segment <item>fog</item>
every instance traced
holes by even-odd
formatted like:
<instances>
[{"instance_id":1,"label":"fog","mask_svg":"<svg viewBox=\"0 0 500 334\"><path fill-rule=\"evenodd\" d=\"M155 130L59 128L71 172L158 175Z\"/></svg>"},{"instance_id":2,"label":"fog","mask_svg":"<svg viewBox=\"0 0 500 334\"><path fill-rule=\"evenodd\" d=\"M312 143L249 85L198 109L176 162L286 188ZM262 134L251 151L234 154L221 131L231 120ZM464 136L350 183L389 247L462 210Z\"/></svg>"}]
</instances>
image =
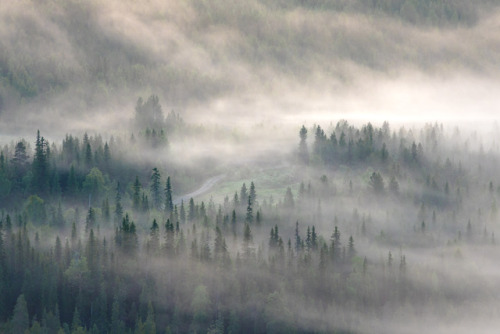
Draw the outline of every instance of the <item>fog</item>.
<instances>
[{"instance_id":1,"label":"fog","mask_svg":"<svg viewBox=\"0 0 500 334\"><path fill-rule=\"evenodd\" d=\"M48 1L38 2L26 0L4 3L0 6L0 15L5 23L0 26L2 80L0 90L3 125L2 132L17 132L38 127L60 136L71 130L110 129L129 117L137 98L151 93L159 95L165 108L177 110L202 122L228 116L246 124L251 117L259 122L291 120L307 121L301 114L310 115L310 123L319 118L373 119L401 121L436 121L453 118L468 121L473 113L483 119L495 113L500 43L497 32L500 13L495 5L486 1L478 3L473 8L463 3L456 3L448 10L457 12L462 21L446 16L436 21L415 20L403 15L386 14L368 6L348 5L340 1L306 7L273 1L268 3L237 1L231 3L191 1L166 4L160 1L148 1L147 5L126 1ZM58 124L61 119L65 119L64 131Z\"/></svg>"},{"instance_id":2,"label":"fog","mask_svg":"<svg viewBox=\"0 0 500 334\"><path fill-rule=\"evenodd\" d=\"M498 255L500 178L500 72L500 9L495 1L352 1L216 1L25 0L0 2L0 298L0 333L37 332L37 325L50 333L292 333L496 333L500 324Z\"/></svg>"}]
</instances>

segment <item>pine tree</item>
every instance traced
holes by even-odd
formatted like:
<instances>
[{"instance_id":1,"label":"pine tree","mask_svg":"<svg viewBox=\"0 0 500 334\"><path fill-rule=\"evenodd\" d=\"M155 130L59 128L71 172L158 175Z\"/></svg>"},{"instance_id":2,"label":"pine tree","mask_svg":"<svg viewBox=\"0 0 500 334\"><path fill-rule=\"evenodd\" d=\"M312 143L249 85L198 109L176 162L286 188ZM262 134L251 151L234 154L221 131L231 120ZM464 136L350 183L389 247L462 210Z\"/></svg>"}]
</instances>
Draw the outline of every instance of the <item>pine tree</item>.
<instances>
[{"instance_id":1,"label":"pine tree","mask_svg":"<svg viewBox=\"0 0 500 334\"><path fill-rule=\"evenodd\" d=\"M143 325L144 329L144 334L155 334L157 333L156 328L153 307L151 301L148 304L148 309L147 316L146 320Z\"/></svg>"},{"instance_id":2,"label":"pine tree","mask_svg":"<svg viewBox=\"0 0 500 334\"><path fill-rule=\"evenodd\" d=\"M248 201L248 193L247 188L245 183L243 183L242 187L241 187L239 199L242 206L244 207L245 203L249 202Z\"/></svg>"},{"instance_id":3,"label":"pine tree","mask_svg":"<svg viewBox=\"0 0 500 334\"><path fill-rule=\"evenodd\" d=\"M150 229L149 252L153 255L157 255L159 251L160 247L159 232L159 227L156 221L156 219L154 219L152 225Z\"/></svg>"},{"instance_id":4,"label":"pine tree","mask_svg":"<svg viewBox=\"0 0 500 334\"><path fill-rule=\"evenodd\" d=\"M290 187L288 187L286 191L284 200L283 205L286 209L292 209L294 206L294 200L292 192Z\"/></svg>"},{"instance_id":5,"label":"pine tree","mask_svg":"<svg viewBox=\"0 0 500 334\"><path fill-rule=\"evenodd\" d=\"M195 213L195 207L193 198L191 197L189 201L188 216L188 220L191 222L193 222L195 219L196 218Z\"/></svg>"},{"instance_id":6,"label":"pine tree","mask_svg":"<svg viewBox=\"0 0 500 334\"><path fill-rule=\"evenodd\" d=\"M141 197L140 195L141 185L139 181L138 176L136 176L135 181L133 187L133 209L137 211L141 208Z\"/></svg>"},{"instance_id":7,"label":"pine tree","mask_svg":"<svg viewBox=\"0 0 500 334\"><path fill-rule=\"evenodd\" d=\"M102 213L102 216L105 222L109 222L111 216L110 215L110 208L108 198L106 197L103 201L101 209Z\"/></svg>"},{"instance_id":8,"label":"pine tree","mask_svg":"<svg viewBox=\"0 0 500 334\"><path fill-rule=\"evenodd\" d=\"M301 247L301 240L299 232L299 223L297 220L295 230L295 249L296 253L298 253Z\"/></svg>"},{"instance_id":9,"label":"pine tree","mask_svg":"<svg viewBox=\"0 0 500 334\"><path fill-rule=\"evenodd\" d=\"M171 185L170 176L167 177L167 178L165 190L165 212L167 213L171 213L173 210L172 188Z\"/></svg>"},{"instance_id":10,"label":"pine tree","mask_svg":"<svg viewBox=\"0 0 500 334\"><path fill-rule=\"evenodd\" d=\"M78 194L78 183L77 179L74 165L72 164L70 168L70 170L67 183L67 192L69 196L74 197Z\"/></svg>"},{"instance_id":11,"label":"pine tree","mask_svg":"<svg viewBox=\"0 0 500 334\"><path fill-rule=\"evenodd\" d=\"M232 211L231 220L231 227L234 238L235 237L237 233L237 228L236 224L237 220L236 215L236 211L234 210Z\"/></svg>"},{"instance_id":12,"label":"pine tree","mask_svg":"<svg viewBox=\"0 0 500 334\"><path fill-rule=\"evenodd\" d=\"M38 129L35 145L35 153L32 167L33 171L33 186L34 190L38 192L38 194L42 195L46 193L48 189L49 183L48 184L49 179L48 152L47 150L48 144L43 137L40 136L40 132Z\"/></svg>"},{"instance_id":13,"label":"pine tree","mask_svg":"<svg viewBox=\"0 0 500 334\"><path fill-rule=\"evenodd\" d=\"M355 255L354 241L352 236L349 237L348 246L348 257L351 258Z\"/></svg>"},{"instance_id":14,"label":"pine tree","mask_svg":"<svg viewBox=\"0 0 500 334\"><path fill-rule=\"evenodd\" d=\"M142 193L141 206L142 212L145 213L149 210L149 202L148 197L144 192Z\"/></svg>"},{"instance_id":15,"label":"pine tree","mask_svg":"<svg viewBox=\"0 0 500 334\"><path fill-rule=\"evenodd\" d=\"M215 259L216 261L221 260L222 260L226 251L227 251L224 239L223 238L221 231L217 225L216 227L216 235L214 243L214 253Z\"/></svg>"},{"instance_id":16,"label":"pine tree","mask_svg":"<svg viewBox=\"0 0 500 334\"><path fill-rule=\"evenodd\" d=\"M115 223L118 224L122 220L123 216L123 208L121 204L121 193L120 184L118 181L116 189L115 204Z\"/></svg>"},{"instance_id":17,"label":"pine tree","mask_svg":"<svg viewBox=\"0 0 500 334\"><path fill-rule=\"evenodd\" d=\"M150 186L151 194L153 202L153 207L158 210L160 210L161 204L160 178L161 178L159 170L155 167L152 171L153 171L151 177L151 184Z\"/></svg>"},{"instance_id":18,"label":"pine tree","mask_svg":"<svg viewBox=\"0 0 500 334\"><path fill-rule=\"evenodd\" d=\"M313 251L316 251L318 247L317 235L315 230L315 226L313 224L311 234L311 244Z\"/></svg>"},{"instance_id":19,"label":"pine tree","mask_svg":"<svg viewBox=\"0 0 500 334\"><path fill-rule=\"evenodd\" d=\"M107 169L108 169L111 161L111 156L110 149L107 141L104 146L104 164L106 168Z\"/></svg>"},{"instance_id":20,"label":"pine tree","mask_svg":"<svg viewBox=\"0 0 500 334\"><path fill-rule=\"evenodd\" d=\"M92 151L91 146L89 142L87 142L85 146L85 166L87 170L91 168L93 164L92 157Z\"/></svg>"},{"instance_id":21,"label":"pine tree","mask_svg":"<svg viewBox=\"0 0 500 334\"><path fill-rule=\"evenodd\" d=\"M85 232L87 232L91 229L94 228L96 221L96 217L95 210L91 207L89 207L85 223L86 223L85 228Z\"/></svg>"},{"instance_id":22,"label":"pine tree","mask_svg":"<svg viewBox=\"0 0 500 334\"><path fill-rule=\"evenodd\" d=\"M306 233L306 249L308 252L311 251L312 246L311 233L310 227L308 225Z\"/></svg>"},{"instance_id":23,"label":"pine tree","mask_svg":"<svg viewBox=\"0 0 500 334\"><path fill-rule=\"evenodd\" d=\"M14 174L15 179L20 183L23 177L27 171L29 163L29 157L26 151L26 145L24 141L19 141L15 147L15 151L14 156L11 162L13 168ZM3 155L3 150L2 152L2 172L5 172L5 159Z\"/></svg>"},{"instance_id":24,"label":"pine tree","mask_svg":"<svg viewBox=\"0 0 500 334\"><path fill-rule=\"evenodd\" d=\"M307 164L309 163L309 155L306 141L307 139L307 130L303 124L299 132L300 139L299 148L299 159L302 163Z\"/></svg>"},{"instance_id":25,"label":"pine tree","mask_svg":"<svg viewBox=\"0 0 500 334\"><path fill-rule=\"evenodd\" d=\"M253 180L250 185L249 198L252 205L256 205L257 201L257 196L255 186Z\"/></svg>"},{"instance_id":26,"label":"pine tree","mask_svg":"<svg viewBox=\"0 0 500 334\"><path fill-rule=\"evenodd\" d=\"M185 224L186 222L186 213L185 209L184 202L185 201L181 200L180 213L180 220L182 224Z\"/></svg>"},{"instance_id":27,"label":"pine tree","mask_svg":"<svg viewBox=\"0 0 500 334\"><path fill-rule=\"evenodd\" d=\"M13 313L13 317L11 323L12 329L12 333L24 333L29 327L29 318L27 306L25 298L22 293L17 299L16 305L15 305Z\"/></svg>"},{"instance_id":28,"label":"pine tree","mask_svg":"<svg viewBox=\"0 0 500 334\"><path fill-rule=\"evenodd\" d=\"M251 224L253 223L253 210L252 206L251 197L248 197L248 202L246 216L246 220L245 218L246 223Z\"/></svg>"},{"instance_id":29,"label":"pine tree","mask_svg":"<svg viewBox=\"0 0 500 334\"><path fill-rule=\"evenodd\" d=\"M169 220L171 219L167 219L167 221L165 225L165 242L164 246L165 252L168 256L172 256L174 255L175 245L175 237L174 224Z\"/></svg>"},{"instance_id":30,"label":"pine tree","mask_svg":"<svg viewBox=\"0 0 500 334\"><path fill-rule=\"evenodd\" d=\"M331 247L332 257L334 261L338 261L339 260L341 256L340 251L341 251L340 232L337 226L335 226L334 231L331 237Z\"/></svg>"},{"instance_id":31,"label":"pine tree","mask_svg":"<svg viewBox=\"0 0 500 334\"><path fill-rule=\"evenodd\" d=\"M248 223L245 223L244 233L243 246L243 252L245 256L246 259L249 259L251 257L252 253L251 245L253 238L250 227Z\"/></svg>"}]
</instances>

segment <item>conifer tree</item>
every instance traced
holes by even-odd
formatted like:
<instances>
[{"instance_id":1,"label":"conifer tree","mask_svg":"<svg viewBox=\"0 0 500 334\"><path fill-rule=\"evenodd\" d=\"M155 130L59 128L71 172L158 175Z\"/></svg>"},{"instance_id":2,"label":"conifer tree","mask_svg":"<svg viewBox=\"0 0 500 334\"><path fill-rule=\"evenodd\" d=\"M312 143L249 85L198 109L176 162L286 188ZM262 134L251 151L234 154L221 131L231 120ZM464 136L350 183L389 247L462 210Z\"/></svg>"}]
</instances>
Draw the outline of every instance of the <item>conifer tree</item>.
<instances>
[{"instance_id":1,"label":"conifer tree","mask_svg":"<svg viewBox=\"0 0 500 334\"><path fill-rule=\"evenodd\" d=\"M160 246L159 233L159 227L156 221L156 219L154 219L152 225L150 229L149 252L153 255L157 255L159 251Z\"/></svg>"},{"instance_id":2,"label":"conifer tree","mask_svg":"<svg viewBox=\"0 0 500 334\"><path fill-rule=\"evenodd\" d=\"M186 222L186 213L185 209L184 202L185 201L181 200L180 213L180 222L183 224L187 223Z\"/></svg>"},{"instance_id":3,"label":"conifer tree","mask_svg":"<svg viewBox=\"0 0 500 334\"><path fill-rule=\"evenodd\" d=\"M40 136L40 132L38 129L35 145L35 153L32 167L33 171L33 189L41 195L45 194L48 189L49 183L48 184L49 179L48 177L49 173L48 160L48 151L47 146L48 144L43 137Z\"/></svg>"},{"instance_id":4,"label":"conifer tree","mask_svg":"<svg viewBox=\"0 0 500 334\"><path fill-rule=\"evenodd\" d=\"M299 158L302 163L307 164L309 163L309 155L306 141L307 139L307 130L303 124L299 132L300 139L299 148Z\"/></svg>"},{"instance_id":5,"label":"conifer tree","mask_svg":"<svg viewBox=\"0 0 500 334\"><path fill-rule=\"evenodd\" d=\"M137 211L141 208L141 195L140 197L141 184L140 184L138 176L136 176L135 181L133 185L133 209Z\"/></svg>"},{"instance_id":6,"label":"conifer tree","mask_svg":"<svg viewBox=\"0 0 500 334\"><path fill-rule=\"evenodd\" d=\"M12 327L12 333L24 333L29 327L29 319L28 310L24 294L21 294L17 299L16 304L14 308L12 322L11 321Z\"/></svg>"},{"instance_id":7,"label":"conifer tree","mask_svg":"<svg viewBox=\"0 0 500 334\"><path fill-rule=\"evenodd\" d=\"M196 217L195 216L195 206L193 198L190 198L189 202L188 215L188 219L191 223L192 222L194 221Z\"/></svg>"},{"instance_id":8,"label":"conifer tree","mask_svg":"<svg viewBox=\"0 0 500 334\"><path fill-rule=\"evenodd\" d=\"M244 207L244 206L248 201L248 193L247 188L245 183L244 182L241 188L240 193L239 200L242 206Z\"/></svg>"},{"instance_id":9,"label":"conifer tree","mask_svg":"<svg viewBox=\"0 0 500 334\"><path fill-rule=\"evenodd\" d=\"M173 210L172 188L171 185L170 176L167 177L167 178L165 190L165 212L167 213L171 213Z\"/></svg>"},{"instance_id":10,"label":"conifer tree","mask_svg":"<svg viewBox=\"0 0 500 334\"><path fill-rule=\"evenodd\" d=\"M88 232L89 230L94 228L96 221L96 217L95 210L91 207L90 206L88 211L85 223L85 232Z\"/></svg>"},{"instance_id":11,"label":"conifer tree","mask_svg":"<svg viewBox=\"0 0 500 334\"><path fill-rule=\"evenodd\" d=\"M245 256L246 260L250 258L252 254L251 244L253 240L252 232L248 223L245 223L243 241L243 252Z\"/></svg>"},{"instance_id":12,"label":"conifer tree","mask_svg":"<svg viewBox=\"0 0 500 334\"><path fill-rule=\"evenodd\" d=\"M115 204L115 223L118 224L122 220L123 216L123 208L121 204L121 193L120 184L118 181L116 189Z\"/></svg>"},{"instance_id":13,"label":"conifer tree","mask_svg":"<svg viewBox=\"0 0 500 334\"><path fill-rule=\"evenodd\" d=\"M237 228L236 224L237 220L236 216L236 212L237 211L233 210L231 216L231 227L234 238L235 237L237 233Z\"/></svg>"},{"instance_id":14,"label":"conifer tree","mask_svg":"<svg viewBox=\"0 0 500 334\"><path fill-rule=\"evenodd\" d=\"M159 170L155 167L152 171L151 178L151 184L150 186L151 194L153 202L153 207L158 210L160 210L161 206L161 199L160 182L160 178L161 178Z\"/></svg>"},{"instance_id":15,"label":"conifer tree","mask_svg":"<svg viewBox=\"0 0 500 334\"><path fill-rule=\"evenodd\" d=\"M245 218L246 223L251 224L253 223L253 210L252 206L251 197L248 197L248 202L246 216L246 220Z\"/></svg>"},{"instance_id":16,"label":"conifer tree","mask_svg":"<svg viewBox=\"0 0 500 334\"><path fill-rule=\"evenodd\" d=\"M249 196L250 202L251 200L252 205L255 205L257 200L257 196L254 182L252 181L250 185Z\"/></svg>"}]
</instances>

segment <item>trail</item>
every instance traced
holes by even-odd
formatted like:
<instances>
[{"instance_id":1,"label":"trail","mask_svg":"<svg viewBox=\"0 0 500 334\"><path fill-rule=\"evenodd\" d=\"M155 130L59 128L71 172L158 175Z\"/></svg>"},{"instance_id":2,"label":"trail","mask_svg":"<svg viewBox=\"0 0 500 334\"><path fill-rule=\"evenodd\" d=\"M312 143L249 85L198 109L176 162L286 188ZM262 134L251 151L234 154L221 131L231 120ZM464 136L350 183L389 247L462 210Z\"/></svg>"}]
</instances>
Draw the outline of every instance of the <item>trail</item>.
<instances>
[{"instance_id":1,"label":"trail","mask_svg":"<svg viewBox=\"0 0 500 334\"><path fill-rule=\"evenodd\" d=\"M187 202L190 198L198 196L207 192L208 191L216 184L225 177L225 174L221 174L210 178L203 183L201 187L196 190L192 192L178 197L173 200L173 204L175 205L179 205L182 201Z\"/></svg>"}]
</instances>

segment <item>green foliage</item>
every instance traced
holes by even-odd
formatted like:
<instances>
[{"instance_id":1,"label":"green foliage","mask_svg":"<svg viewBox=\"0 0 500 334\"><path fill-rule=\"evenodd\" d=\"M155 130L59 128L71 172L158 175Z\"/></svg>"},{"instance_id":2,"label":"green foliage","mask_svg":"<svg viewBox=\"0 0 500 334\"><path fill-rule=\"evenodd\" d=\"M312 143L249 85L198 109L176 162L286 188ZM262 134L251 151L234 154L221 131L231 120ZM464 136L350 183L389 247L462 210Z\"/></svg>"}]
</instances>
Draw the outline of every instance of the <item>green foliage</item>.
<instances>
[{"instance_id":1,"label":"green foliage","mask_svg":"<svg viewBox=\"0 0 500 334\"><path fill-rule=\"evenodd\" d=\"M162 202L162 200L160 188L160 180L161 178L159 170L156 167L152 169L152 173L150 179L151 179L150 190L153 201L154 208L158 210L160 210Z\"/></svg>"},{"instance_id":2,"label":"green foliage","mask_svg":"<svg viewBox=\"0 0 500 334\"><path fill-rule=\"evenodd\" d=\"M12 329L12 333L24 333L29 327L29 318L27 306L25 298L22 293L17 299L11 323Z\"/></svg>"},{"instance_id":3,"label":"green foliage","mask_svg":"<svg viewBox=\"0 0 500 334\"><path fill-rule=\"evenodd\" d=\"M99 203L101 197L104 193L106 189L106 182L104 177L101 171L97 167L93 167L90 171L85 178L82 187L82 193L89 196L89 201L91 200L96 203Z\"/></svg>"},{"instance_id":4,"label":"green foliage","mask_svg":"<svg viewBox=\"0 0 500 334\"><path fill-rule=\"evenodd\" d=\"M45 203L43 199L36 195L31 195L27 200L24 205L25 211L29 220L34 223L39 224L46 222L46 212Z\"/></svg>"}]
</instances>

